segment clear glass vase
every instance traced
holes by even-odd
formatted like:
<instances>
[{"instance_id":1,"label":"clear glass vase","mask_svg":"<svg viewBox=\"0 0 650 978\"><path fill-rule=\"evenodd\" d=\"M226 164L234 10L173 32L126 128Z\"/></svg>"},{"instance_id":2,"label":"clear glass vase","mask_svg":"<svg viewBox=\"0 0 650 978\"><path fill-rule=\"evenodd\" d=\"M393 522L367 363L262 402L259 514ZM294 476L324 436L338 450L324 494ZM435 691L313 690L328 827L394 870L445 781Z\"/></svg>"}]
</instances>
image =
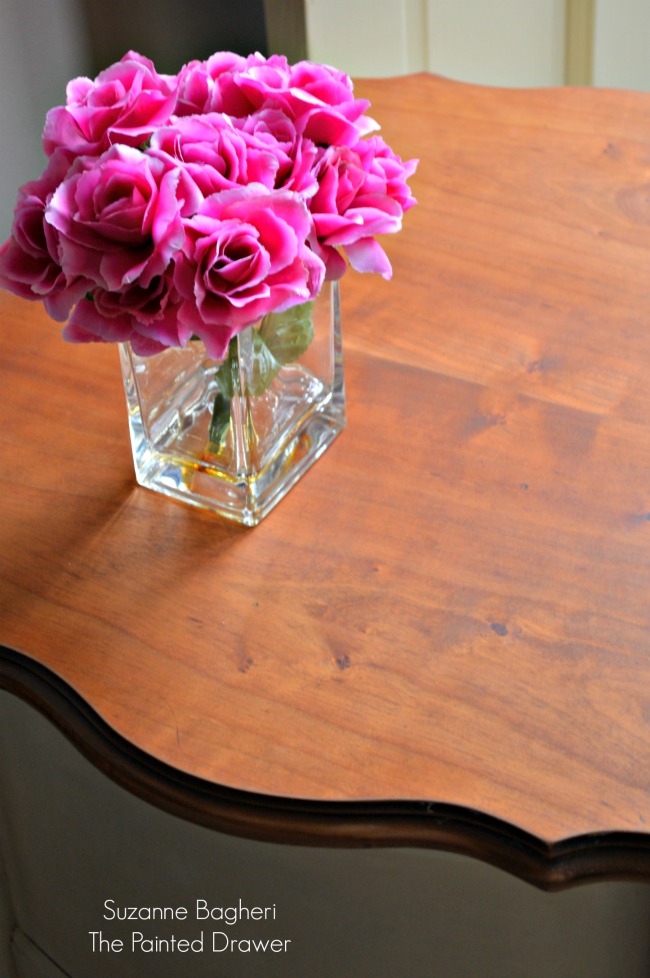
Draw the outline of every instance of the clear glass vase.
<instances>
[{"instance_id":1,"label":"clear glass vase","mask_svg":"<svg viewBox=\"0 0 650 978\"><path fill-rule=\"evenodd\" d=\"M227 358L218 362L209 358L201 341L192 339L185 348L171 348L150 358L136 355L129 344L119 344L136 477L141 485L250 526L257 524L282 498L345 426L345 401L338 283L326 283L316 300L287 313L268 317L248 327L231 340Z\"/></svg>"}]
</instances>

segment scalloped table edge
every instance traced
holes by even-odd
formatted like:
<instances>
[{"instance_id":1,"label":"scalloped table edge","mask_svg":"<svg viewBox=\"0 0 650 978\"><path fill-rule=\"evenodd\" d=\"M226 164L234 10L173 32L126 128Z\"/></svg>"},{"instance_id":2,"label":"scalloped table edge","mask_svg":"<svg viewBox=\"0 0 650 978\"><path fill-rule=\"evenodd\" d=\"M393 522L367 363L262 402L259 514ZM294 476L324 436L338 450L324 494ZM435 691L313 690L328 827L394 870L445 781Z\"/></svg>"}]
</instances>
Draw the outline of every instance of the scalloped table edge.
<instances>
[{"instance_id":1,"label":"scalloped table edge","mask_svg":"<svg viewBox=\"0 0 650 978\"><path fill-rule=\"evenodd\" d=\"M641 833L619 832L584 834L550 845L511 824L474 810L433 801L323 802L250 793L216 784L173 768L136 747L110 727L66 682L35 660L0 645L0 687L36 708L74 745L87 760L119 786L167 813L216 831L259 841L292 845L341 848L416 847L442 850L477 858L544 890L560 890L579 884L607 880L650 881L650 838Z\"/></svg>"}]
</instances>

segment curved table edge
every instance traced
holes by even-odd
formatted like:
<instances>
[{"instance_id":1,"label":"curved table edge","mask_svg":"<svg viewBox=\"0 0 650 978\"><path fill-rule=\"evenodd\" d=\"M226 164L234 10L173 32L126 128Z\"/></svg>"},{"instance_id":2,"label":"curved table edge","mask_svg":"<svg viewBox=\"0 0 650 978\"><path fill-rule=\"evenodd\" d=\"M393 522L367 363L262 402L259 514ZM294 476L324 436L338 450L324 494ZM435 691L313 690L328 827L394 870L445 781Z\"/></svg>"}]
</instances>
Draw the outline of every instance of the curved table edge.
<instances>
[{"instance_id":1,"label":"curved table edge","mask_svg":"<svg viewBox=\"0 0 650 978\"><path fill-rule=\"evenodd\" d=\"M48 719L89 762L118 785L148 803L172 815L212 830L259 841L302 846L350 848L395 847L432 848L476 858L544 890L558 890L589 882L620 880L650 882L650 837L638 832L587 833L551 845L507 822L471 809L430 801L316 801L259 794L225 787L179 770L144 752L111 728L73 688L45 666L19 652L0 645L0 688L24 700Z\"/></svg>"}]
</instances>

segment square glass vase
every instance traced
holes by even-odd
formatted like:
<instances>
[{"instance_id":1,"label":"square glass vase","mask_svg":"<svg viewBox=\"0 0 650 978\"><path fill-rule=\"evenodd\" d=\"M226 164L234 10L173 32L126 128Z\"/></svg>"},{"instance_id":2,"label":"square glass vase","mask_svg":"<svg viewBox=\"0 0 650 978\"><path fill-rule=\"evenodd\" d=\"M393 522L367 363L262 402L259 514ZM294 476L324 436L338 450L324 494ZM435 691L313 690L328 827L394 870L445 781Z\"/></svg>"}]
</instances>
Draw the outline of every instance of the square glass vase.
<instances>
[{"instance_id":1,"label":"square glass vase","mask_svg":"<svg viewBox=\"0 0 650 978\"><path fill-rule=\"evenodd\" d=\"M326 283L314 302L260 321L248 327L231 340L226 359L218 361L209 358L201 341L193 338L184 348L171 348L150 357L138 356L127 342L119 345L136 479L143 486L251 527L261 521L326 449L345 425L345 397L338 283Z\"/></svg>"}]
</instances>

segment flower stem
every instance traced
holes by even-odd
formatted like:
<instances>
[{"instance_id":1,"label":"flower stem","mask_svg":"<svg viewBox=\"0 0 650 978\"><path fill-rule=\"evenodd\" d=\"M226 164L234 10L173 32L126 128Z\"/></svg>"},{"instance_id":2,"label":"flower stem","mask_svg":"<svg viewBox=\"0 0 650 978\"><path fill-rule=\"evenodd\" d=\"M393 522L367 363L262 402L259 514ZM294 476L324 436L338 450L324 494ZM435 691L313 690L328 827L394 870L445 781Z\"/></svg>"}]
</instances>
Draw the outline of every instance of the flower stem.
<instances>
[{"instance_id":1,"label":"flower stem","mask_svg":"<svg viewBox=\"0 0 650 978\"><path fill-rule=\"evenodd\" d=\"M270 313L264 316L258 329L252 329L250 362L246 363L246 394L255 397L262 395L269 387L282 367L299 359L308 348L313 338L312 300L292 307L281 313ZM230 424L231 403L234 396L242 394L241 386L238 337L234 335L230 341L226 357L219 365L215 375L218 391L215 397L209 429L209 449L217 454L222 449Z\"/></svg>"},{"instance_id":2,"label":"flower stem","mask_svg":"<svg viewBox=\"0 0 650 978\"><path fill-rule=\"evenodd\" d=\"M233 337L230 341L226 358L219 364L215 376L218 389L213 406L208 435L211 450L218 453L221 449L230 426L232 397L241 393L239 370L239 363L237 337Z\"/></svg>"}]
</instances>

